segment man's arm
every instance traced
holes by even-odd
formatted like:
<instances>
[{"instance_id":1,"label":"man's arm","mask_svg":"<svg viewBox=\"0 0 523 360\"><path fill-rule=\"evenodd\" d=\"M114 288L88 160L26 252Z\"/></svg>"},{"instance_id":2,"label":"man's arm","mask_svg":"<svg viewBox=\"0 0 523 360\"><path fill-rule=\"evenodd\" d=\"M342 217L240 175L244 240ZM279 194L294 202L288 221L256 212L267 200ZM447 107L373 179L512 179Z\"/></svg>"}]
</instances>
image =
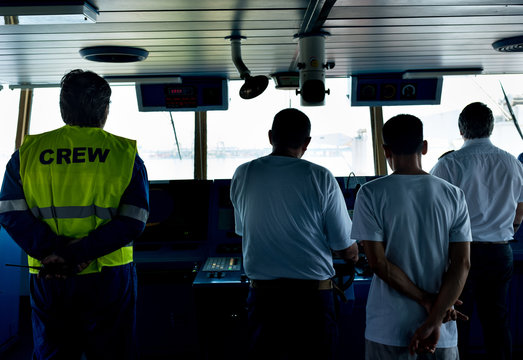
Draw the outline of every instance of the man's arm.
<instances>
[{"instance_id":1,"label":"man's arm","mask_svg":"<svg viewBox=\"0 0 523 360\"><path fill-rule=\"evenodd\" d=\"M429 315L421 327L417 329L413 337L409 346L411 353L419 351L433 351L439 338L439 330L449 308L454 305L462 291L470 268L470 242L455 242L450 244L449 249L449 258L450 262L448 270L444 275L442 284L439 292L430 310Z\"/></svg>"},{"instance_id":2,"label":"man's arm","mask_svg":"<svg viewBox=\"0 0 523 360\"><path fill-rule=\"evenodd\" d=\"M72 265L88 262L107 254L131 243L143 232L148 217L149 209L149 196L147 172L142 161L137 154L134 165L132 177L130 183L124 192L121 198L117 216L107 223L90 232L89 235L83 238L74 240L66 247L56 251L55 255L59 256Z\"/></svg>"},{"instance_id":3,"label":"man's arm","mask_svg":"<svg viewBox=\"0 0 523 360\"><path fill-rule=\"evenodd\" d=\"M357 243L355 243L345 249L341 250L337 250L333 253L340 258L345 260L345 262L350 263L350 262L355 263L357 262L359 257L359 253Z\"/></svg>"},{"instance_id":4,"label":"man's arm","mask_svg":"<svg viewBox=\"0 0 523 360\"><path fill-rule=\"evenodd\" d=\"M9 235L26 253L35 258L40 260L51 254L57 249L65 246L71 239L64 236L59 236L53 232L48 225L34 217L27 205L22 187L20 175L20 168L19 153L17 150L12 156L6 167L0 195L0 223L6 230Z\"/></svg>"},{"instance_id":5,"label":"man's arm","mask_svg":"<svg viewBox=\"0 0 523 360\"><path fill-rule=\"evenodd\" d=\"M65 261L73 265L87 262L116 250L132 242L144 229L149 208L148 203L148 187L147 174L142 160L136 155L131 182L123 194L120 204L119 214L108 223L91 232L86 238L76 239L56 235L48 225L34 217L26 203L19 172L19 155L16 151L7 166L0 194L0 222L16 243L28 254L36 259L43 260L51 255L55 256L52 262L61 262Z\"/></svg>"},{"instance_id":6,"label":"man's arm","mask_svg":"<svg viewBox=\"0 0 523 360\"><path fill-rule=\"evenodd\" d=\"M414 300L424 307L428 312L431 301L431 295L427 292L421 289L414 284L402 269L392 263L386 258L384 246L382 242L374 241L363 241L364 250L370 266L374 273L390 286L399 292Z\"/></svg>"},{"instance_id":7,"label":"man's arm","mask_svg":"<svg viewBox=\"0 0 523 360\"><path fill-rule=\"evenodd\" d=\"M523 220L523 203L518 203L517 205L515 217L513 222L514 232L515 233L517 232Z\"/></svg>"}]
</instances>

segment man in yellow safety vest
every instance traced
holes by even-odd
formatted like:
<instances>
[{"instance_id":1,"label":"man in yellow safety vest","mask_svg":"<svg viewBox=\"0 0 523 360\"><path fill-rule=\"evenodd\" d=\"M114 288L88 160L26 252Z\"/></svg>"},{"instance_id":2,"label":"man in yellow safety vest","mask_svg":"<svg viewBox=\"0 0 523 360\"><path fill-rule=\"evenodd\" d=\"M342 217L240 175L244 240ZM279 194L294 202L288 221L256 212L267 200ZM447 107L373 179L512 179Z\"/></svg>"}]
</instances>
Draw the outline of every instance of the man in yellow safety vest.
<instances>
[{"instance_id":1,"label":"man in yellow safety vest","mask_svg":"<svg viewBox=\"0 0 523 360\"><path fill-rule=\"evenodd\" d=\"M80 359L83 353L89 359L132 359L135 355L135 322L137 287L132 244L144 229L149 210L147 173L143 162L138 155L135 141L116 136L103 130L109 109L111 90L105 79L90 71L73 70L61 79L60 108L65 127L37 135L27 135L23 144L13 155L7 166L0 195L0 223L11 237L27 254L31 270L30 283L34 348L33 359Z\"/></svg>"}]
</instances>

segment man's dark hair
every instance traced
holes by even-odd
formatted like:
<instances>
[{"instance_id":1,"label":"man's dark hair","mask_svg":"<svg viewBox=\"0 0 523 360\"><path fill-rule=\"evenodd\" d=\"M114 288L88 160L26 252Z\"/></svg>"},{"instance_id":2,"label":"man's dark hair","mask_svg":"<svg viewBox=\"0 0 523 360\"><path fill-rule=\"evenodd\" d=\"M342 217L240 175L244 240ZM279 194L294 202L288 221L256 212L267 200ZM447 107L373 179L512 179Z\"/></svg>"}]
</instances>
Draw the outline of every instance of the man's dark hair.
<instances>
[{"instance_id":1,"label":"man's dark hair","mask_svg":"<svg viewBox=\"0 0 523 360\"><path fill-rule=\"evenodd\" d=\"M418 153L421 153L423 146L423 125L420 119L412 115L406 114L400 114L389 119L384 125L382 131L383 142L395 155L406 155Z\"/></svg>"},{"instance_id":2,"label":"man's dark hair","mask_svg":"<svg viewBox=\"0 0 523 360\"><path fill-rule=\"evenodd\" d=\"M491 109L483 103L479 102L475 102L466 106L462 111L459 116L458 126L464 138L469 139L490 137L492 133L494 125L494 118Z\"/></svg>"},{"instance_id":3,"label":"man's dark hair","mask_svg":"<svg viewBox=\"0 0 523 360\"><path fill-rule=\"evenodd\" d=\"M77 69L71 71L63 77L61 81L60 108L63 121L68 125L72 125L86 127L100 127L104 125L106 118L106 114L107 108L110 102L111 89L106 80L93 72Z\"/></svg>"},{"instance_id":4,"label":"man's dark hair","mask_svg":"<svg viewBox=\"0 0 523 360\"><path fill-rule=\"evenodd\" d=\"M296 149L303 145L310 136L311 124L309 118L302 112L296 109L289 108L280 111L275 115L272 127L272 137L273 145L279 147Z\"/></svg>"}]
</instances>

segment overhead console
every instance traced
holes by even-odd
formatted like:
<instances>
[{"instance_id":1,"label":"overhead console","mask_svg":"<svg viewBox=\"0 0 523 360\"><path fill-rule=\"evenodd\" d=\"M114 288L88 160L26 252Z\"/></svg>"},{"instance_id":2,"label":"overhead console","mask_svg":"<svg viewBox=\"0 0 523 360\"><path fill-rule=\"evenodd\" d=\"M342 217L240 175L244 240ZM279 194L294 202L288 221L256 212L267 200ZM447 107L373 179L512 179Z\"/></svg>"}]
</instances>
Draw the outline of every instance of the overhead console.
<instances>
[{"instance_id":1,"label":"overhead console","mask_svg":"<svg viewBox=\"0 0 523 360\"><path fill-rule=\"evenodd\" d=\"M428 78L407 78L401 73L394 73L390 74L368 74L356 75L352 77L351 92L350 96L351 106L378 106L401 105L435 105L440 104L443 79L442 77Z\"/></svg>"},{"instance_id":2,"label":"overhead console","mask_svg":"<svg viewBox=\"0 0 523 360\"><path fill-rule=\"evenodd\" d=\"M228 88L227 79L215 77L182 77L180 82L151 83L141 82L136 82L136 91L139 111L147 112L150 111L195 111L224 110L228 110Z\"/></svg>"}]
</instances>

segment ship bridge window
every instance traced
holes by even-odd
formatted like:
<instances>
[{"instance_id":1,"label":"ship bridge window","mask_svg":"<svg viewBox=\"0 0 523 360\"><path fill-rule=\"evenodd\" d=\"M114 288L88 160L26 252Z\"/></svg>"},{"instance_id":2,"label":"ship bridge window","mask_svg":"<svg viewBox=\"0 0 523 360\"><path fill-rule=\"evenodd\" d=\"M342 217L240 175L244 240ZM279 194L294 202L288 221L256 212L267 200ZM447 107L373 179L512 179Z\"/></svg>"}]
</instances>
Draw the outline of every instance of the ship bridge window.
<instances>
[{"instance_id":1,"label":"ship bridge window","mask_svg":"<svg viewBox=\"0 0 523 360\"><path fill-rule=\"evenodd\" d=\"M138 112L135 89L134 85L111 85L112 92L109 116L104 129L114 134L136 140L140 157L144 160L150 180L194 179L194 112L172 112L172 123L169 112ZM30 133L34 134L55 129L64 125L59 111L59 88L35 88L34 92ZM173 129L173 122L176 135Z\"/></svg>"},{"instance_id":2,"label":"ship bridge window","mask_svg":"<svg viewBox=\"0 0 523 360\"><path fill-rule=\"evenodd\" d=\"M458 118L461 111L468 104L474 102L483 102L492 110L495 120L494 128L491 138L493 144L517 157L523 150L523 140L518 133L507 107L500 84L500 82L503 86L519 123L523 128L523 91L521 87L523 80L523 75L480 75L476 76L444 76L441 101L441 105L409 106L391 106L383 107L383 117L385 122L392 117L401 113L406 113L414 115L420 118L424 125L424 132L425 138L428 142L428 152L422 159L422 165L425 171L430 171L442 154L448 151L459 149L463 144L463 140L460 135L458 127ZM388 173L392 173L389 167Z\"/></svg>"},{"instance_id":3,"label":"ship bridge window","mask_svg":"<svg viewBox=\"0 0 523 360\"><path fill-rule=\"evenodd\" d=\"M3 177L5 167L15 149L15 140L17 129L20 94L20 89L13 90L9 90L7 85L3 85L3 90L0 91L0 109L2 110L0 138L0 167L2 176Z\"/></svg>"},{"instance_id":4,"label":"ship bridge window","mask_svg":"<svg viewBox=\"0 0 523 360\"><path fill-rule=\"evenodd\" d=\"M335 176L348 176L352 171L357 175L375 175L373 159L369 109L365 107L351 107L347 97L348 89L348 79L339 79L326 79L326 88L330 88L330 95L326 95L325 106L301 107L299 98L293 90L277 90L271 82L263 94L254 99L244 100L237 94L244 81L229 81L229 93L230 99L228 111L213 111L207 113L207 155L207 173L209 179L218 179L231 178L238 165L264 155L268 155L271 151L267 133L271 126L275 114L284 108L291 107L299 109L311 119L311 142L303 158L328 168Z\"/></svg>"}]
</instances>

